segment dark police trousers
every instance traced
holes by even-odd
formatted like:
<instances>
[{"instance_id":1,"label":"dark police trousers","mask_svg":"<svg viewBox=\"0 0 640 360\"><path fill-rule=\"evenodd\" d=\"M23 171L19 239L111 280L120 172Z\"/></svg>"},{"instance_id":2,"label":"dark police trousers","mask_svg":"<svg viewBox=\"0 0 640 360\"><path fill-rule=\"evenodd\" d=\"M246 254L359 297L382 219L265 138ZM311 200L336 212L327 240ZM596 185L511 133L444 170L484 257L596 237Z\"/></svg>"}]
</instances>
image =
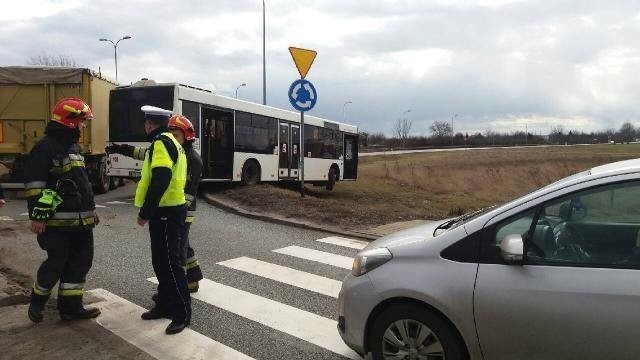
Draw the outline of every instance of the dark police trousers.
<instances>
[{"instance_id":1,"label":"dark police trousers","mask_svg":"<svg viewBox=\"0 0 640 360\"><path fill-rule=\"evenodd\" d=\"M94 246L93 229L74 231L62 231L48 227L45 232L37 236L37 240L40 247L47 252L47 259L43 262L38 270L36 283L39 288L44 291L41 295L34 294L36 302L44 303L49 296L50 291L59 280L58 308L61 313L72 313L82 308L82 299L86 276L92 265Z\"/></svg>"},{"instance_id":2,"label":"dark police trousers","mask_svg":"<svg viewBox=\"0 0 640 360\"><path fill-rule=\"evenodd\" d=\"M149 222L149 229L151 241L152 263L158 282L158 299L156 303L158 309L170 313L173 321L188 322L191 316L191 304L190 295L188 291L185 267L184 241L183 234L185 226L186 206L176 207L159 207L154 216Z\"/></svg>"}]
</instances>

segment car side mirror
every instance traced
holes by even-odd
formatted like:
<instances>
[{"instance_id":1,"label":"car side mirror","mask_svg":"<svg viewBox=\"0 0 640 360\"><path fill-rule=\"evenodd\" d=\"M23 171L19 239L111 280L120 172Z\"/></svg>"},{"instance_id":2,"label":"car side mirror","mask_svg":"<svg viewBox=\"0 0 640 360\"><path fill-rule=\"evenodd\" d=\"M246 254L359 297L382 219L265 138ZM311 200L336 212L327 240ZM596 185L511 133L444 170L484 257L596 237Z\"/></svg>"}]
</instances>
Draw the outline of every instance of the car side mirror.
<instances>
[{"instance_id":1,"label":"car side mirror","mask_svg":"<svg viewBox=\"0 0 640 360\"><path fill-rule=\"evenodd\" d=\"M510 264L522 264L524 257L524 242L520 234L512 234L504 237L500 244L501 255L504 261Z\"/></svg>"}]
</instances>

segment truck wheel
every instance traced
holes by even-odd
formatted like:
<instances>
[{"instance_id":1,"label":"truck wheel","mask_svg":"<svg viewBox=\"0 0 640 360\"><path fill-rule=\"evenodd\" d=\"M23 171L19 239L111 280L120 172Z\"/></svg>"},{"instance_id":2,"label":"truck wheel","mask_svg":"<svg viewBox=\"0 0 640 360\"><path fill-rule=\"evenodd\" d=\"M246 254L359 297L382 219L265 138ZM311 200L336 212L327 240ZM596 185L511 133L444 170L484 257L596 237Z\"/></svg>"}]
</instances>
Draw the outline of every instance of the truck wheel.
<instances>
[{"instance_id":1,"label":"truck wheel","mask_svg":"<svg viewBox=\"0 0 640 360\"><path fill-rule=\"evenodd\" d=\"M109 177L109 190L113 190L117 188L118 186L118 180L114 177Z\"/></svg>"},{"instance_id":2,"label":"truck wheel","mask_svg":"<svg viewBox=\"0 0 640 360\"><path fill-rule=\"evenodd\" d=\"M95 191L98 194L103 194L109 191L110 185L110 180L108 175L107 177L106 161L105 163L104 161L99 164L100 168L98 178L98 182Z\"/></svg>"},{"instance_id":3,"label":"truck wheel","mask_svg":"<svg viewBox=\"0 0 640 360\"><path fill-rule=\"evenodd\" d=\"M249 160L245 162L243 167L241 180L244 185L254 185L258 183L260 179L260 170L259 166L255 160Z\"/></svg>"}]
</instances>

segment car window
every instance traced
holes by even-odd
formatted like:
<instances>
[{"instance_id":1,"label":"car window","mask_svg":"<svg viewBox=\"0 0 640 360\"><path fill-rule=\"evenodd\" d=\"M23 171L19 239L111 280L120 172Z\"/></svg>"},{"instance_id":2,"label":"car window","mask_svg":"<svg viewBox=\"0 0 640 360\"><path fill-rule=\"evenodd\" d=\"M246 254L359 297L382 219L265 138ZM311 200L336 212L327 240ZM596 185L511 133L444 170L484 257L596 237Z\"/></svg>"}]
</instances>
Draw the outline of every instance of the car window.
<instances>
[{"instance_id":1,"label":"car window","mask_svg":"<svg viewBox=\"0 0 640 360\"><path fill-rule=\"evenodd\" d=\"M500 245L500 242L508 235L521 235L523 239L528 238L530 229L535 215L535 209L532 209L503 221L497 225L494 237L494 245Z\"/></svg>"},{"instance_id":2,"label":"car window","mask_svg":"<svg viewBox=\"0 0 640 360\"><path fill-rule=\"evenodd\" d=\"M615 267L640 267L640 182L629 182L594 188L569 195L552 201L544 205L533 232L527 243L527 263L561 264L582 266Z\"/></svg>"}]
</instances>

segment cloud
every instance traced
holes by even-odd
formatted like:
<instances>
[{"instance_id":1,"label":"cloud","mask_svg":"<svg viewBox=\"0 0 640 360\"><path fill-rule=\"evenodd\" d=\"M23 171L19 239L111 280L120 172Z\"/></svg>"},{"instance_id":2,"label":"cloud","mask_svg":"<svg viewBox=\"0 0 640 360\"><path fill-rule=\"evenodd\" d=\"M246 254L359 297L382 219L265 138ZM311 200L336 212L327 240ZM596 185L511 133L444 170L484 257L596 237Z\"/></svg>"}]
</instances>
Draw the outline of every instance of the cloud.
<instances>
[{"instance_id":1,"label":"cloud","mask_svg":"<svg viewBox=\"0 0 640 360\"><path fill-rule=\"evenodd\" d=\"M267 5L267 92L269 105L290 109L286 94L289 83L298 77L286 47L294 45L316 49L319 54L309 75L319 92L319 102L311 114L341 121L344 101L352 101L344 119L368 131L390 132L393 122L408 108L416 133L426 134L433 120L448 120L457 112L456 131L521 128L522 121L533 124L558 122L581 129L602 129L619 126L623 121L638 122L637 100L640 96L640 44L640 8L636 1L602 2L598 1L470 0L378 0L364 4L355 1L325 0L315 3L268 0ZM27 0L5 4L0 19L4 20L0 33L0 64L21 65L31 56L43 53L72 55L79 63L113 75L113 47L96 39L103 37L117 39L129 33L134 39L122 41L118 49L119 81L129 83L144 77L205 87L231 96L239 83L248 83L239 92L243 99L260 102L262 98L262 3L253 0L179 1L141 0L119 1L61 1Z\"/></svg>"}]
</instances>

